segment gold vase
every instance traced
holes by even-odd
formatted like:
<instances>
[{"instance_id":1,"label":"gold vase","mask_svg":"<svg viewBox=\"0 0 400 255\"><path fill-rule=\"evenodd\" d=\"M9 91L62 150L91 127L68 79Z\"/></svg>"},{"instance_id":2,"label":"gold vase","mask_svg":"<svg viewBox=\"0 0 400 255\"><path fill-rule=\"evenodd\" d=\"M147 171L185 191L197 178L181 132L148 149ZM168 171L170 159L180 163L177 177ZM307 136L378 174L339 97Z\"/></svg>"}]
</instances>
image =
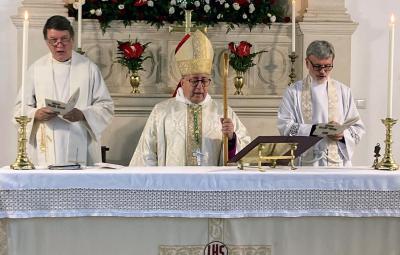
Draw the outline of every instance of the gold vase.
<instances>
[{"instance_id":1,"label":"gold vase","mask_svg":"<svg viewBox=\"0 0 400 255\"><path fill-rule=\"evenodd\" d=\"M236 76L234 78L234 85L236 89L234 95L243 95L242 89L244 85L244 72L240 71L236 71Z\"/></svg>"},{"instance_id":2,"label":"gold vase","mask_svg":"<svg viewBox=\"0 0 400 255\"><path fill-rule=\"evenodd\" d=\"M130 84L132 88L132 89L131 93L134 94L139 94L140 92L139 88L140 82L141 80L139 74L138 76L138 72L133 72L130 76Z\"/></svg>"}]
</instances>

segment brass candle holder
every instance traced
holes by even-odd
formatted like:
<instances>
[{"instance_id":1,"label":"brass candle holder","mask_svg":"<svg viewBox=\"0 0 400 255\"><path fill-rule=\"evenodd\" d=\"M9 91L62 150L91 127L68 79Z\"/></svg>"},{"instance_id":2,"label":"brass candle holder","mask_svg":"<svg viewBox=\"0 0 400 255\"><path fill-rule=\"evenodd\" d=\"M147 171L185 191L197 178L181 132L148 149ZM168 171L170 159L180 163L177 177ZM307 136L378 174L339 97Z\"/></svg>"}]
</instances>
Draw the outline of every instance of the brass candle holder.
<instances>
[{"instance_id":1,"label":"brass candle holder","mask_svg":"<svg viewBox=\"0 0 400 255\"><path fill-rule=\"evenodd\" d=\"M385 153L382 159L375 167L375 169L382 170L386 170L391 171L398 170L398 166L393 158L392 153L392 145L393 141L392 134L392 128L394 124L396 124L397 120L390 118L385 118L387 119L382 119L382 123L385 125L386 129L385 149Z\"/></svg>"},{"instance_id":2,"label":"brass candle holder","mask_svg":"<svg viewBox=\"0 0 400 255\"><path fill-rule=\"evenodd\" d=\"M32 120L26 116L20 116L15 118L18 124L19 124L18 135L18 148L17 157L15 161L11 166L10 164L10 168L16 170L28 170L35 169L34 165L31 163L27 155L26 146L27 139L26 138L26 128L27 124Z\"/></svg>"},{"instance_id":3,"label":"brass candle holder","mask_svg":"<svg viewBox=\"0 0 400 255\"><path fill-rule=\"evenodd\" d=\"M287 85L289 86L295 82L296 75L295 72L295 62L297 57L298 57L295 52L292 52L292 53L288 55L290 59L291 63L291 67L289 76L290 80L289 84Z\"/></svg>"}]
</instances>

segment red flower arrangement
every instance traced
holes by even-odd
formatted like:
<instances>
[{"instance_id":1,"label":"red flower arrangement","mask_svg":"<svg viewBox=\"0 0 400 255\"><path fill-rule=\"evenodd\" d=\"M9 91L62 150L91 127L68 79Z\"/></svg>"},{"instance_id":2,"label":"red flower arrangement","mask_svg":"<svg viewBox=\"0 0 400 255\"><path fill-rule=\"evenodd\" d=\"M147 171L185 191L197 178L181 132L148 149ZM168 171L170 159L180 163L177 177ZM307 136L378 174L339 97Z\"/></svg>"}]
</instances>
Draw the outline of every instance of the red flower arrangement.
<instances>
[{"instance_id":1,"label":"red flower arrangement","mask_svg":"<svg viewBox=\"0 0 400 255\"><path fill-rule=\"evenodd\" d=\"M229 51L230 49L229 59L229 63L232 68L237 71L242 72L246 72L248 68L249 68L255 65L253 62L253 58L257 55L264 52L268 52L266 51L262 51L251 53L251 50L252 44L246 41L242 41L237 45L236 46L234 42L230 42L228 45Z\"/></svg>"},{"instance_id":2,"label":"red flower arrangement","mask_svg":"<svg viewBox=\"0 0 400 255\"><path fill-rule=\"evenodd\" d=\"M117 58L117 62L121 64L122 65L127 67L129 71L129 73L133 73L138 71L139 70L143 70L142 65L143 61L149 58L151 58L151 56L144 56L143 53L150 43L150 42L143 44L139 43L137 39L136 38L135 42L128 41L124 42L118 41L118 52L119 56Z\"/></svg>"}]
</instances>

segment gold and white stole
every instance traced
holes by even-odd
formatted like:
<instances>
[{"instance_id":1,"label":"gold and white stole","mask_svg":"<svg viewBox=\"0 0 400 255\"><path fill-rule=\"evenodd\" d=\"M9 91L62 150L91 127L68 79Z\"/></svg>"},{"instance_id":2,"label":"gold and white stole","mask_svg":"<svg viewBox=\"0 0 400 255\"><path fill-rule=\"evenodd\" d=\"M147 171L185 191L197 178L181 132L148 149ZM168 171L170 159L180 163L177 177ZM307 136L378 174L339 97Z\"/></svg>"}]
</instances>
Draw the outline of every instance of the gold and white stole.
<instances>
[{"instance_id":1,"label":"gold and white stole","mask_svg":"<svg viewBox=\"0 0 400 255\"><path fill-rule=\"evenodd\" d=\"M308 124L312 124L313 109L312 106L312 94L311 92L312 80L310 75L306 75L308 76L303 80L303 86L301 96L301 109L304 121L304 123ZM332 81L329 77L327 82L328 96L328 121L338 121L338 96L336 87L333 80ZM326 137L327 141L327 161L328 165L338 165L341 161L338 149L337 142Z\"/></svg>"},{"instance_id":2,"label":"gold and white stole","mask_svg":"<svg viewBox=\"0 0 400 255\"><path fill-rule=\"evenodd\" d=\"M186 147L186 165L191 166L197 166L201 165L202 157L203 156L202 151L202 105L191 104L187 106L187 133L186 142L187 140Z\"/></svg>"}]
</instances>

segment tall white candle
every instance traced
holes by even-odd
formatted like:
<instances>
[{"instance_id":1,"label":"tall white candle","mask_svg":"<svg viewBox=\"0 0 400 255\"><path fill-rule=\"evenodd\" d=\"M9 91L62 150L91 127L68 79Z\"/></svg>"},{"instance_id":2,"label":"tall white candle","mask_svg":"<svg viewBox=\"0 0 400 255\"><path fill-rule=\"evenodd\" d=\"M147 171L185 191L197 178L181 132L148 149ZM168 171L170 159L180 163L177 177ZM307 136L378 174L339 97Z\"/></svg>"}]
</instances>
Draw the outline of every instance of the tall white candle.
<instances>
[{"instance_id":1,"label":"tall white candle","mask_svg":"<svg viewBox=\"0 0 400 255\"><path fill-rule=\"evenodd\" d=\"M292 0L292 18L291 16L292 22L292 52L295 52L295 40L296 36L295 27L296 8L296 1L294 0Z\"/></svg>"},{"instance_id":2,"label":"tall white candle","mask_svg":"<svg viewBox=\"0 0 400 255\"><path fill-rule=\"evenodd\" d=\"M389 35L389 50L388 71L388 90L387 97L388 95L387 102L387 118L392 118L392 114L393 94L393 72L394 52L394 46L395 26L395 18L393 14L391 16Z\"/></svg>"},{"instance_id":3,"label":"tall white candle","mask_svg":"<svg viewBox=\"0 0 400 255\"><path fill-rule=\"evenodd\" d=\"M27 62L28 52L27 54L28 38L29 26L28 13L29 12L25 11L23 26L23 30L22 51L22 58L21 79L21 116L24 116L25 112L25 78L27 67Z\"/></svg>"},{"instance_id":4,"label":"tall white candle","mask_svg":"<svg viewBox=\"0 0 400 255\"><path fill-rule=\"evenodd\" d=\"M79 0L78 5L78 36L77 45L78 49L81 48L81 44L82 28L82 0Z\"/></svg>"}]
</instances>

